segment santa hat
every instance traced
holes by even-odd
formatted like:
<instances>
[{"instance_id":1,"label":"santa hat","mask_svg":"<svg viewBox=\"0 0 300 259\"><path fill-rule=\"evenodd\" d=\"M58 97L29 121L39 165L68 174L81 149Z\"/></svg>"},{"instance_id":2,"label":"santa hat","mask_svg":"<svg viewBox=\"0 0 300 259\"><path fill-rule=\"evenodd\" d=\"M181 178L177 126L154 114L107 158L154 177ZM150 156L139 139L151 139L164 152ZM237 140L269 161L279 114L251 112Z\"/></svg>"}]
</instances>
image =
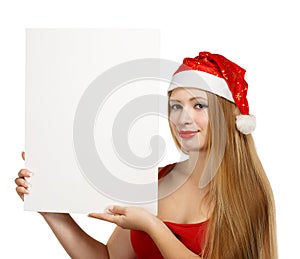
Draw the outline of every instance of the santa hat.
<instances>
[{"instance_id":1,"label":"santa hat","mask_svg":"<svg viewBox=\"0 0 300 259\"><path fill-rule=\"evenodd\" d=\"M256 120L254 116L249 114L249 108L246 96L247 95L248 85L244 78L245 73L246 71L233 62L218 54L212 54L208 52L200 52L198 57L192 58L185 58L182 65L177 70L174 74L168 92L179 87L189 87L196 88L210 92L222 97L236 104L241 114L236 117L236 126L239 131L244 134L249 134L253 132L256 126Z\"/></svg>"}]
</instances>

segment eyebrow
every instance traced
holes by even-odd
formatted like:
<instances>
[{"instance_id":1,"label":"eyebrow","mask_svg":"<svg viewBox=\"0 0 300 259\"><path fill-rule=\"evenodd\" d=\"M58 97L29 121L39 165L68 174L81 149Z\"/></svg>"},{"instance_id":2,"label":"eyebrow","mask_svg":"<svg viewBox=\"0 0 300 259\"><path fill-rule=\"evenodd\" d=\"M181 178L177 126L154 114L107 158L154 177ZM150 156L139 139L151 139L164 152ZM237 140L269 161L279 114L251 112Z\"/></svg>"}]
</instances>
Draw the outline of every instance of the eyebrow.
<instances>
[{"instance_id":1,"label":"eyebrow","mask_svg":"<svg viewBox=\"0 0 300 259\"><path fill-rule=\"evenodd\" d=\"M192 101L196 99L201 99L205 101L207 101L207 98L206 98L199 96L197 97L193 97L188 100L191 101ZM170 98L170 101L174 101L181 102L180 100L176 99L174 99Z\"/></svg>"}]
</instances>

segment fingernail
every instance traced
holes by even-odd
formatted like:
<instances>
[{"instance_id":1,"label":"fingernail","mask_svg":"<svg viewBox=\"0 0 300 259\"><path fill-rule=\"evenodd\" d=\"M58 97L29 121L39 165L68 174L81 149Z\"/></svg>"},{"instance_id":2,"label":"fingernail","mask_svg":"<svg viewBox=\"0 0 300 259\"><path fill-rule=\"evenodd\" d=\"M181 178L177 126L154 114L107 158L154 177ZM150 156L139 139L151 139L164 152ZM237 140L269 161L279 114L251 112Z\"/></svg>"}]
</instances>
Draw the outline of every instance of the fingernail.
<instances>
[{"instance_id":1,"label":"fingernail","mask_svg":"<svg viewBox=\"0 0 300 259\"><path fill-rule=\"evenodd\" d=\"M32 186L31 185L29 182L25 182L25 186L28 188Z\"/></svg>"},{"instance_id":2,"label":"fingernail","mask_svg":"<svg viewBox=\"0 0 300 259\"><path fill-rule=\"evenodd\" d=\"M113 206L108 206L105 211L107 213L112 213L113 209Z\"/></svg>"}]
</instances>

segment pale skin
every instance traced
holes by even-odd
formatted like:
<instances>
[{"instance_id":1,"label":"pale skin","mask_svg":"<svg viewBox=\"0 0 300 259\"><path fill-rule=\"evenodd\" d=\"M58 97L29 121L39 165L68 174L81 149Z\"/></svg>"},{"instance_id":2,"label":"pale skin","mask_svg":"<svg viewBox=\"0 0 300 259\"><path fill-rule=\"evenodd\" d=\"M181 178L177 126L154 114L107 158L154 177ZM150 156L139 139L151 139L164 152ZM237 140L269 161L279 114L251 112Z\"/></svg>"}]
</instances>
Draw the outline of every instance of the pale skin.
<instances>
[{"instance_id":1,"label":"pale skin","mask_svg":"<svg viewBox=\"0 0 300 259\"><path fill-rule=\"evenodd\" d=\"M183 162L178 163L170 175L170 181L174 181L181 172L190 172L190 176L187 181L174 191L166 196L164 193L166 184L163 180L159 184L159 192L161 197L158 201L158 215L156 216L142 208L133 206L123 207L115 205L109 208L109 213L91 213L87 216L114 223L117 225L106 245L101 243L84 232L69 214L61 213L50 213L40 212L68 254L73 258L105 258L128 259L135 258L135 254L131 245L130 236L130 229L144 231L150 236L157 246L164 258L176 259L189 258L202 258L191 251L181 243L162 221L169 221L179 223L192 223L206 221L209 217L208 205L202 200L207 190L198 188L199 179L201 175L203 162L206 155L205 142L209 123L208 116L206 111L207 99L206 93L198 89L184 88L177 88L171 93L170 100L171 112L170 114L171 126L176 137L183 147L185 152L189 154L189 159ZM25 179L31 176L31 172L26 169L21 169L15 181L17 185L16 190L21 199L24 200L24 196L30 193L30 183ZM198 132L194 136L190 137L181 137L185 130ZM24 151L21 156L25 159Z\"/></svg>"}]
</instances>

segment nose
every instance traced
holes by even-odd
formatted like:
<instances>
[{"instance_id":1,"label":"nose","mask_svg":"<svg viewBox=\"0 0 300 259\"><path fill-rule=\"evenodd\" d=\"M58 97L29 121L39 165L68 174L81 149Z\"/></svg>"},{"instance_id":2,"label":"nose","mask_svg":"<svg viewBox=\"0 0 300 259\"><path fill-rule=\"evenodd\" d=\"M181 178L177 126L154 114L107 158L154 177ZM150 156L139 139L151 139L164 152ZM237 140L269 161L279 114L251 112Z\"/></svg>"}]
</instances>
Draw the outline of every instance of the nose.
<instances>
[{"instance_id":1,"label":"nose","mask_svg":"<svg viewBox=\"0 0 300 259\"><path fill-rule=\"evenodd\" d=\"M187 109L183 109L180 115L179 120L180 124L184 125L188 125L192 124L192 119L188 110Z\"/></svg>"}]
</instances>

